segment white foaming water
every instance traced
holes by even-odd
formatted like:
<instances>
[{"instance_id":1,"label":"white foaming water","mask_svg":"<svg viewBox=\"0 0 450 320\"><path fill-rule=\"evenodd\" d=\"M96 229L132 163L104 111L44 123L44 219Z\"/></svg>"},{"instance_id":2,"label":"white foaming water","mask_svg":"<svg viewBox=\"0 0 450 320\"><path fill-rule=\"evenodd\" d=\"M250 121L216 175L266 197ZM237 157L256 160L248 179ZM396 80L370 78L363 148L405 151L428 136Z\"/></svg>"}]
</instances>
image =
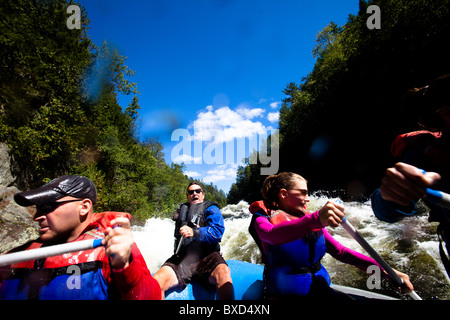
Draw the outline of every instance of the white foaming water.
<instances>
[{"instance_id":1,"label":"white foaming water","mask_svg":"<svg viewBox=\"0 0 450 320\"><path fill-rule=\"evenodd\" d=\"M152 273L155 273L168 258L173 254L174 244L174 231L175 223L172 219L166 218L162 219L158 218L149 218L143 227L133 227L133 232L135 241L144 257L148 267Z\"/></svg>"},{"instance_id":2,"label":"white foaming water","mask_svg":"<svg viewBox=\"0 0 450 320\"><path fill-rule=\"evenodd\" d=\"M222 238L221 245L221 252L225 259L234 259L256 263L260 263L260 255L259 250L248 232L248 227L251 220L251 215L248 209L248 202L242 201L236 205L228 205L221 210L225 225L225 232ZM156 272L166 260L173 254L174 246L174 234L175 222L169 218L151 218L146 221L145 226L137 226L133 227L133 231L135 240L146 261L147 265L152 273Z\"/></svg>"},{"instance_id":3,"label":"white foaming water","mask_svg":"<svg viewBox=\"0 0 450 320\"><path fill-rule=\"evenodd\" d=\"M346 217L359 232L392 267L409 275L417 293L424 299L450 299L450 283L440 259L438 249L438 242L436 234L436 224L429 224L426 215L407 218L398 223L390 224L379 221L373 214L370 203L346 202L345 207ZM225 259L235 259L255 263L261 263L259 249L248 232L251 216L248 203L242 201L236 205L229 205L221 209L225 224L225 232L221 242L221 251ZM156 272L164 262L168 258L173 254L174 240L173 236L175 223L170 219L151 218L147 220L144 227L133 226L135 240L143 255L151 272ZM351 266L341 263L327 254L322 261L329 273L333 283L355 287L366 290L368 275ZM344 245L356 251L367 254L359 245L341 226L336 228L327 228L334 238ZM329 200L338 200L319 195L311 195L308 210L312 212L321 208ZM383 288L380 292L394 296L393 286L383 282Z\"/></svg>"},{"instance_id":4,"label":"white foaming water","mask_svg":"<svg viewBox=\"0 0 450 320\"><path fill-rule=\"evenodd\" d=\"M260 253L258 248L252 237L250 235L248 230L251 220L251 214L248 209L249 205L246 201L242 201L235 205L229 205L221 210L224 217L225 231L222 241L222 253L225 259L233 259L245 261L253 263L261 263Z\"/></svg>"}]
</instances>

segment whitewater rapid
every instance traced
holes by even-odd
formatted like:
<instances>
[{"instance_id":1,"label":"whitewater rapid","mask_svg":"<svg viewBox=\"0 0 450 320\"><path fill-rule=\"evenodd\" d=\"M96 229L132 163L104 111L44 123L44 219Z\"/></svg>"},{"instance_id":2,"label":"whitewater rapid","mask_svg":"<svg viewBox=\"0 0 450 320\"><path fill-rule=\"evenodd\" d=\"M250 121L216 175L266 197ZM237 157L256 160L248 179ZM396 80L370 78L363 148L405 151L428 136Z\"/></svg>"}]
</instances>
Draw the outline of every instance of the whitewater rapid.
<instances>
[{"instance_id":1,"label":"whitewater rapid","mask_svg":"<svg viewBox=\"0 0 450 320\"><path fill-rule=\"evenodd\" d=\"M364 203L356 202L344 202L346 217L359 232L392 267L409 275L417 293L424 299L450 299L450 281L440 260L436 230L437 224L428 222L425 206L422 210L424 213L418 216L406 218L399 223L390 224L380 221L374 216L369 201ZM234 259L261 264L259 249L248 232L251 216L248 210L249 204L242 201L235 205L228 205L221 210L225 223L225 232L221 242L221 252L225 259ZM133 226L135 240L141 251L151 272L155 273L169 256L173 255L173 238L175 222L168 218L149 218L143 226ZM352 266L341 263L327 254L322 260L331 277L333 283L368 290L367 283L368 275ZM341 226L327 229L340 243L354 250L367 254L346 232ZM312 212L319 209L329 200L336 201L318 193L311 195L308 210ZM377 292L401 298L390 283L383 281L381 289L373 289Z\"/></svg>"}]
</instances>

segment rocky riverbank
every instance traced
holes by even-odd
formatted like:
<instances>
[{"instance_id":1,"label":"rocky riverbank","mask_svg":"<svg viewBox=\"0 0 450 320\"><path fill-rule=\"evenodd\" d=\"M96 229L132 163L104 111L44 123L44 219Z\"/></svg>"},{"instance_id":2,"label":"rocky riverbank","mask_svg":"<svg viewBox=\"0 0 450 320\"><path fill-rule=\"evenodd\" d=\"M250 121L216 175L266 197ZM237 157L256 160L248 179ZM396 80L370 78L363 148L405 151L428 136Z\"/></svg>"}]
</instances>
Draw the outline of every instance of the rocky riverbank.
<instances>
[{"instance_id":1,"label":"rocky riverbank","mask_svg":"<svg viewBox=\"0 0 450 320\"><path fill-rule=\"evenodd\" d=\"M32 209L19 206L16 204L13 198L14 194L20 191L14 186L15 178L12 176L10 168L10 148L5 144L0 142L0 255L12 249L29 241L39 237L38 224L32 220L32 216L34 213Z\"/></svg>"}]
</instances>

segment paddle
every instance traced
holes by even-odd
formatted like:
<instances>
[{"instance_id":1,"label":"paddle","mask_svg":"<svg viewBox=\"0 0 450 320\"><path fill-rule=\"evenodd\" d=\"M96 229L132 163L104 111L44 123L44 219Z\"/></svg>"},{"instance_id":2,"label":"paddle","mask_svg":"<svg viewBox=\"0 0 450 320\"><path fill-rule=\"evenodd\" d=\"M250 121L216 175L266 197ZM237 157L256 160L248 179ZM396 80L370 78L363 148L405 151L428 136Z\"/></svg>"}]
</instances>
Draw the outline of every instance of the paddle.
<instances>
[{"instance_id":1,"label":"paddle","mask_svg":"<svg viewBox=\"0 0 450 320\"><path fill-rule=\"evenodd\" d=\"M34 249L17 252L3 255L0 255L0 266L9 265L26 261L40 259L73 252L93 249L102 246L102 239L85 240L78 241ZM111 227L114 228L119 227L119 225L115 225Z\"/></svg>"},{"instance_id":2,"label":"paddle","mask_svg":"<svg viewBox=\"0 0 450 320\"><path fill-rule=\"evenodd\" d=\"M181 208L180 215L180 219L182 222L181 227L186 225L188 224L187 222L188 206L186 205L182 205ZM179 243L175 252L176 255L178 255L179 250L180 250L183 243L183 236L180 235Z\"/></svg>"},{"instance_id":3,"label":"paddle","mask_svg":"<svg viewBox=\"0 0 450 320\"><path fill-rule=\"evenodd\" d=\"M450 208L450 194L444 193L444 192L426 188L425 191L426 191L426 195L425 199L429 200L430 201L443 207ZM420 169L424 175L425 174L427 173L424 169Z\"/></svg>"},{"instance_id":4,"label":"paddle","mask_svg":"<svg viewBox=\"0 0 450 320\"><path fill-rule=\"evenodd\" d=\"M32 260L40 259L72 252L87 250L95 248L101 246L102 239L95 239L93 240L86 240L78 241L45 247L17 252L3 255L0 256L0 266L4 266L22 262Z\"/></svg>"},{"instance_id":5,"label":"paddle","mask_svg":"<svg viewBox=\"0 0 450 320\"><path fill-rule=\"evenodd\" d=\"M396 273L374 249L359 233L348 220L344 217L341 223L342 226L363 248L388 274L397 284L401 286L403 285L403 281ZM423 300L413 291L408 293L412 299L417 300Z\"/></svg>"},{"instance_id":6,"label":"paddle","mask_svg":"<svg viewBox=\"0 0 450 320\"><path fill-rule=\"evenodd\" d=\"M179 251L180 250L183 243L183 238L184 240L183 236L180 235L180 237L177 248L175 252L176 255L178 255ZM187 225L187 222L182 222L182 226Z\"/></svg>"},{"instance_id":7,"label":"paddle","mask_svg":"<svg viewBox=\"0 0 450 320\"><path fill-rule=\"evenodd\" d=\"M444 192L426 188L426 199L430 201L443 207L450 208L450 194L444 193Z\"/></svg>"}]
</instances>

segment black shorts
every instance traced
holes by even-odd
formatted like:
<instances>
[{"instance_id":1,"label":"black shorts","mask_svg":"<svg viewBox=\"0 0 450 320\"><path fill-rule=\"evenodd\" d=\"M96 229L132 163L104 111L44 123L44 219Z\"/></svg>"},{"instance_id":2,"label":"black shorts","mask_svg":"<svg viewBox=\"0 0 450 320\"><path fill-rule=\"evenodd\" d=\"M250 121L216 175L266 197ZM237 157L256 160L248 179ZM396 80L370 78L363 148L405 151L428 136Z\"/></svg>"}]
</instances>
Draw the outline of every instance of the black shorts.
<instances>
[{"instance_id":1,"label":"black shorts","mask_svg":"<svg viewBox=\"0 0 450 320\"><path fill-rule=\"evenodd\" d=\"M176 274L178 280L179 286L183 289L194 279L205 284L209 284L209 278L211 274L214 270L219 264L223 264L227 265L225 261L219 252L215 251L202 259L196 262L190 263L186 263L186 259L182 259L178 256L174 255L167 260L162 266L168 266L172 268Z\"/></svg>"}]
</instances>

